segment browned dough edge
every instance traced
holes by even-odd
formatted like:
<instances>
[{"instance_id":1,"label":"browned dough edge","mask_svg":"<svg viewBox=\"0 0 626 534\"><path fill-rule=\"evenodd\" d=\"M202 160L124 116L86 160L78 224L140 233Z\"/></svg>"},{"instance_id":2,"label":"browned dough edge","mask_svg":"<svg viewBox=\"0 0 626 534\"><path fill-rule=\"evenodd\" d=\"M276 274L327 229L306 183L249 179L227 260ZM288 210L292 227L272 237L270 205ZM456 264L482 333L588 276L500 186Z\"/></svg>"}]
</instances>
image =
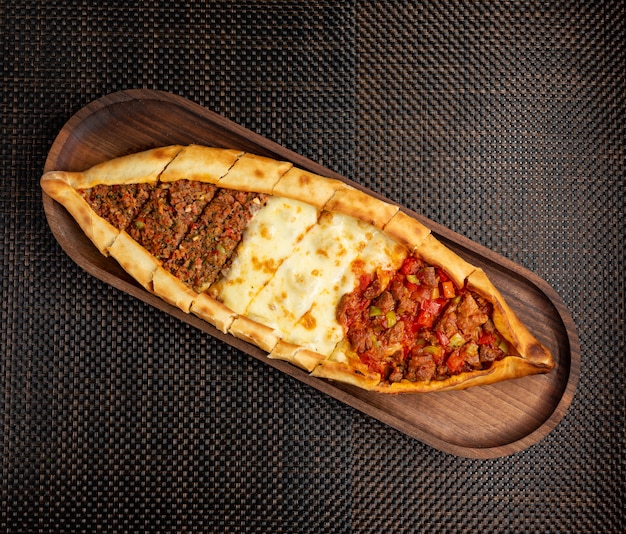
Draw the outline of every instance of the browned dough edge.
<instances>
[{"instance_id":1,"label":"browned dough edge","mask_svg":"<svg viewBox=\"0 0 626 534\"><path fill-rule=\"evenodd\" d=\"M218 187L269 194L271 194L275 185L279 180L288 170L292 168L293 164L247 153L243 153L229 170L217 183Z\"/></svg>"},{"instance_id":2,"label":"browned dough edge","mask_svg":"<svg viewBox=\"0 0 626 534\"><path fill-rule=\"evenodd\" d=\"M289 362L309 372L313 370L315 366L326 358L325 356L312 350L306 349L298 345L280 340L268 355L269 359L275 359Z\"/></svg>"},{"instance_id":3,"label":"browned dough edge","mask_svg":"<svg viewBox=\"0 0 626 534\"><path fill-rule=\"evenodd\" d=\"M433 266L440 267L449 277L459 289L464 287L466 279L476 268L444 245L430 233L423 241L421 245L417 248L415 253L426 262Z\"/></svg>"},{"instance_id":4,"label":"browned dough edge","mask_svg":"<svg viewBox=\"0 0 626 534\"><path fill-rule=\"evenodd\" d=\"M168 182L185 179L208 183L215 184L224 176L225 176L239 158L243 155L243 151L195 145L184 146L159 177L159 181Z\"/></svg>"},{"instance_id":5,"label":"browned dough edge","mask_svg":"<svg viewBox=\"0 0 626 534\"><path fill-rule=\"evenodd\" d=\"M273 329L246 317L238 314L234 319L228 330L229 333L237 338L241 339L258 347L268 353L272 351L280 339Z\"/></svg>"},{"instance_id":6,"label":"browned dough edge","mask_svg":"<svg viewBox=\"0 0 626 534\"><path fill-rule=\"evenodd\" d=\"M52 198L65 207L86 235L104 256L109 256L108 250L118 236L120 231L94 212L86 201L69 183L72 174L61 171L52 171L43 176L40 183L43 190Z\"/></svg>"},{"instance_id":7,"label":"browned dough edge","mask_svg":"<svg viewBox=\"0 0 626 534\"><path fill-rule=\"evenodd\" d=\"M380 230L384 229L385 225L389 223L392 218L398 211L400 207L385 202L356 189L338 189L325 205L323 209L327 211L338 212L358 219L374 226Z\"/></svg>"},{"instance_id":8,"label":"browned dough edge","mask_svg":"<svg viewBox=\"0 0 626 534\"><path fill-rule=\"evenodd\" d=\"M294 199L308 203L321 210L338 190L353 188L339 180L328 178L301 169L293 167L281 177L275 185L272 191L273 195Z\"/></svg>"}]
</instances>

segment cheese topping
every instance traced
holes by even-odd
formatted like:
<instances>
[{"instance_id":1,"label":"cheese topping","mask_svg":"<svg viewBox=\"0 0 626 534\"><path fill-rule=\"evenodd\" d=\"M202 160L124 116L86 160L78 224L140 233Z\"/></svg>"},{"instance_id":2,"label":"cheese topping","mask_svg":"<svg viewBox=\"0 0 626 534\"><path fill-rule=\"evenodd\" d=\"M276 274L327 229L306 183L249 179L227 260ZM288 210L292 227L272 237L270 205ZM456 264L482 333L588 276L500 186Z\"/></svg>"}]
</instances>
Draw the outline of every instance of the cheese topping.
<instances>
[{"instance_id":1,"label":"cheese topping","mask_svg":"<svg viewBox=\"0 0 626 534\"><path fill-rule=\"evenodd\" d=\"M226 274L211 287L210 294L219 299L229 308L239 314L244 314L251 301L269 281L285 258L292 252L297 243L312 225L317 222L318 210L312 206L296 200L278 197L270 197L265 205L255 216L248 225L244 233L243 239L237 250L232 265Z\"/></svg>"},{"instance_id":2,"label":"cheese topping","mask_svg":"<svg viewBox=\"0 0 626 534\"><path fill-rule=\"evenodd\" d=\"M376 266L381 270L395 271L401 264L406 254L405 248L397 244L381 232L370 226L367 233L369 238L366 245L343 272L341 278L337 280L335 284L325 286L315 299L311 307L289 331L288 336L291 342L328 356L344 336L343 328L337 320L336 315L337 306L342 296L353 291L359 283L359 277L367 271L371 271L371 266Z\"/></svg>"},{"instance_id":3,"label":"cheese topping","mask_svg":"<svg viewBox=\"0 0 626 534\"><path fill-rule=\"evenodd\" d=\"M275 329L284 340L294 342L290 333L301 319L307 324L305 315L325 293L340 285L347 268L365 247L369 239L373 238L373 227L352 217L336 213L324 212L317 223L306 233L286 260L280 265L275 274L248 306L245 315L254 320Z\"/></svg>"}]
</instances>

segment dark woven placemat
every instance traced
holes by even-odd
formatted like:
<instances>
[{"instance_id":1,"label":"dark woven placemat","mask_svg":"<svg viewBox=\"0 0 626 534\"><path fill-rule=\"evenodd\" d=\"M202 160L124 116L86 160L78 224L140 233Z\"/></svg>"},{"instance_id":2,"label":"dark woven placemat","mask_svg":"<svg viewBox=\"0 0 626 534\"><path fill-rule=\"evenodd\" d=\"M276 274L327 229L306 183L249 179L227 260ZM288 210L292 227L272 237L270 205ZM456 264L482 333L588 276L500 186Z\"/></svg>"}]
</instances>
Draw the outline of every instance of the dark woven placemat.
<instances>
[{"instance_id":1,"label":"dark woven placemat","mask_svg":"<svg viewBox=\"0 0 626 534\"><path fill-rule=\"evenodd\" d=\"M625 324L624 227L625 30L623 2L423 2L281 2L141 3L132 7L0 0L1 81L0 219L0 531L163 531L362 532L623 532ZM566 302L579 329L582 351L580 384L572 406L559 426L538 444L514 456L486 461L461 459L436 451L375 421L85 274L57 246L44 217L38 182L49 147L65 121L85 103L111 92L138 86L178 93L385 195L518 262L548 281Z\"/></svg>"}]
</instances>

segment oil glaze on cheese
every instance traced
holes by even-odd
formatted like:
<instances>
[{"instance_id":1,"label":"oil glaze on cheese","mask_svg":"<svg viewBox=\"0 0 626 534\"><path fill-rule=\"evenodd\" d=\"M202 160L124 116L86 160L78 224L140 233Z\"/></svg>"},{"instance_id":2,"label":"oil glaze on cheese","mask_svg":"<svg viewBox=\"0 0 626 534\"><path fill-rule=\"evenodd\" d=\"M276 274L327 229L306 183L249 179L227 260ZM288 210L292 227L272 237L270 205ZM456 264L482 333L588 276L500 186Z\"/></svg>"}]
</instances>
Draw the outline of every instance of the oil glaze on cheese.
<instances>
[{"instance_id":1,"label":"oil glaze on cheese","mask_svg":"<svg viewBox=\"0 0 626 534\"><path fill-rule=\"evenodd\" d=\"M365 247L371 235L371 226L356 219L340 214L324 212L317 223L306 233L287 259L281 264L270 281L251 302L245 313L249 318L273 328L287 341L291 341L289 333L326 290L339 284L349 265Z\"/></svg>"}]
</instances>

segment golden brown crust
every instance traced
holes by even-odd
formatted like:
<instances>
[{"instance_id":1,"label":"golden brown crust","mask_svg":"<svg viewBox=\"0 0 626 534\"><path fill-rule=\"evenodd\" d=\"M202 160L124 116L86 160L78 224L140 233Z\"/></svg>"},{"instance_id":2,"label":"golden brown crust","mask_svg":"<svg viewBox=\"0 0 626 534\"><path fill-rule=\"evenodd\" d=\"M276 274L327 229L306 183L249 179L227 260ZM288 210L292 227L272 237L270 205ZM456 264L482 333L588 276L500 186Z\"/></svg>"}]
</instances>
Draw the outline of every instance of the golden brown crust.
<instances>
[{"instance_id":1,"label":"golden brown crust","mask_svg":"<svg viewBox=\"0 0 626 534\"><path fill-rule=\"evenodd\" d=\"M69 186L73 191L74 187L71 184L73 180L71 175L75 173L64 171L48 171L41 176L40 184L43 190L50 196L56 199L57 196L62 189L62 185Z\"/></svg>"},{"instance_id":2,"label":"golden brown crust","mask_svg":"<svg viewBox=\"0 0 626 534\"><path fill-rule=\"evenodd\" d=\"M293 357L293 363L299 367L306 370L310 373L315 367L315 366L325 359L325 356L319 353L312 350L306 349L301 349L296 352Z\"/></svg>"},{"instance_id":3,"label":"golden brown crust","mask_svg":"<svg viewBox=\"0 0 626 534\"><path fill-rule=\"evenodd\" d=\"M109 253L122 267L127 272L145 288L152 292L152 279L155 272L159 267L159 262L151 254L128 235L125 231L121 231L109 249Z\"/></svg>"},{"instance_id":4,"label":"golden brown crust","mask_svg":"<svg viewBox=\"0 0 626 534\"><path fill-rule=\"evenodd\" d=\"M375 390L380 383L380 375L371 372L366 369L355 367L344 362L339 362L331 360L324 360L314 367L311 373L312 376L329 380L333 380L353 385L366 390Z\"/></svg>"},{"instance_id":5,"label":"golden brown crust","mask_svg":"<svg viewBox=\"0 0 626 534\"><path fill-rule=\"evenodd\" d=\"M378 386L381 380L380 374L372 372L360 360L358 356L351 348L347 340L343 340L337 346L330 356L317 364L312 371L310 375L320 378L338 381L354 385L367 390L373 390Z\"/></svg>"},{"instance_id":6,"label":"golden brown crust","mask_svg":"<svg viewBox=\"0 0 626 534\"><path fill-rule=\"evenodd\" d=\"M338 189L324 207L324 210L342 213L342 214L354 217L372 225L382 230L385 226L399 210L399 207L385 202L356 189Z\"/></svg>"},{"instance_id":7,"label":"golden brown crust","mask_svg":"<svg viewBox=\"0 0 626 534\"><path fill-rule=\"evenodd\" d=\"M237 190L250 191L271 194L275 185L284 174L293 166L291 163L279 161L265 157L245 153L239 158L226 174L218 181L218 186Z\"/></svg>"},{"instance_id":8,"label":"golden brown crust","mask_svg":"<svg viewBox=\"0 0 626 534\"><path fill-rule=\"evenodd\" d=\"M398 243L402 245L412 252L416 250L424 241L430 233L430 229L425 226L399 209L384 227L383 230L387 235Z\"/></svg>"},{"instance_id":9,"label":"golden brown crust","mask_svg":"<svg viewBox=\"0 0 626 534\"><path fill-rule=\"evenodd\" d=\"M72 173L71 186L77 188L89 188L101 184L112 185L130 183L151 183L156 182L161 174L183 147L179 145L172 145L153 149L106 161L80 173Z\"/></svg>"},{"instance_id":10,"label":"golden brown crust","mask_svg":"<svg viewBox=\"0 0 626 534\"><path fill-rule=\"evenodd\" d=\"M48 195L65 207L79 225L85 234L94 244L102 254L108 255L108 250L119 234L119 230L95 213L86 201L74 188L69 185L72 173L67 173L60 171L52 171L45 174L41 180L41 186Z\"/></svg>"},{"instance_id":11,"label":"golden brown crust","mask_svg":"<svg viewBox=\"0 0 626 534\"><path fill-rule=\"evenodd\" d=\"M192 304L196 298L197 294L172 274L161 267L158 267L152 277L152 292L167 302L179 308L186 313L189 313Z\"/></svg>"},{"instance_id":12,"label":"golden brown crust","mask_svg":"<svg viewBox=\"0 0 626 534\"><path fill-rule=\"evenodd\" d=\"M463 288L466 279L476 268L444 245L431 234L429 234L417 249L416 254L428 263L434 266L439 267L450 277L458 288Z\"/></svg>"},{"instance_id":13,"label":"golden brown crust","mask_svg":"<svg viewBox=\"0 0 626 534\"><path fill-rule=\"evenodd\" d=\"M184 179L216 184L244 153L238 150L209 147L197 145L190 145L183 148L171 162L160 176L161 181L168 182Z\"/></svg>"},{"instance_id":14,"label":"golden brown crust","mask_svg":"<svg viewBox=\"0 0 626 534\"><path fill-rule=\"evenodd\" d=\"M279 341L268 355L269 359L274 359L286 361L303 369L310 373L314 369L317 364L325 359L323 355L311 350L305 349L298 345L280 340Z\"/></svg>"},{"instance_id":15,"label":"golden brown crust","mask_svg":"<svg viewBox=\"0 0 626 534\"><path fill-rule=\"evenodd\" d=\"M193 301L190 308L190 312L212 325L223 333L227 334L231 325L237 316L237 314L212 297L205 293L200 293Z\"/></svg>"},{"instance_id":16,"label":"golden brown crust","mask_svg":"<svg viewBox=\"0 0 626 534\"><path fill-rule=\"evenodd\" d=\"M302 201L322 209L335 193L338 189L352 189L346 184L338 180L328 178L300 169L296 167L292 167L289 171L284 174L275 185L272 191L272 195L280 196Z\"/></svg>"},{"instance_id":17,"label":"golden brown crust","mask_svg":"<svg viewBox=\"0 0 626 534\"><path fill-rule=\"evenodd\" d=\"M300 346L295 344L286 342L281 339L277 343L270 353L268 355L269 358L274 359L286 361L293 363L295 362L294 356L297 351L302 349Z\"/></svg>"},{"instance_id":18,"label":"golden brown crust","mask_svg":"<svg viewBox=\"0 0 626 534\"><path fill-rule=\"evenodd\" d=\"M244 316L237 316L230 326L228 332L234 336L258 347L268 353L272 351L278 342L279 338L272 328L266 326Z\"/></svg>"}]
</instances>

